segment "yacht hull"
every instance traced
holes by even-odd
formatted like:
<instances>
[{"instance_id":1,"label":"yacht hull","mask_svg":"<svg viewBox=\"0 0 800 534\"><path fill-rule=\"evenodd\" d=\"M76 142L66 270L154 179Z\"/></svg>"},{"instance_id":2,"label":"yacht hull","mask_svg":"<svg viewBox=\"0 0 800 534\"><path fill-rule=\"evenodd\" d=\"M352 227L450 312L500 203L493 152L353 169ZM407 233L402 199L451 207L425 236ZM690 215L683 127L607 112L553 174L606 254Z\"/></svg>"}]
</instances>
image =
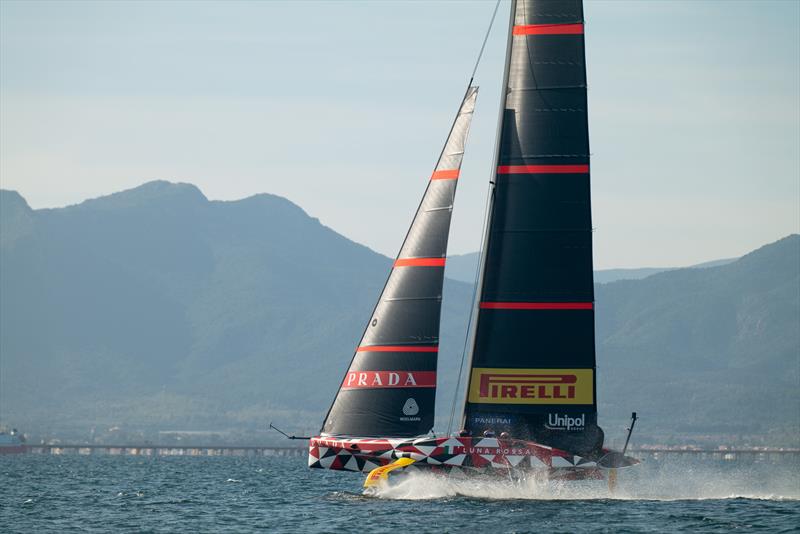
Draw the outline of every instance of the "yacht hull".
<instances>
[{"instance_id":1,"label":"yacht hull","mask_svg":"<svg viewBox=\"0 0 800 534\"><path fill-rule=\"evenodd\" d=\"M391 463L400 458L415 459L414 468L445 470L456 469L481 472L540 471L548 473L549 478L574 479L604 478L602 469L595 460L578 456L571 453L529 441L509 439L460 437L381 438L337 437L320 436L309 439L309 467L336 470L368 473L374 469Z\"/></svg>"}]
</instances>

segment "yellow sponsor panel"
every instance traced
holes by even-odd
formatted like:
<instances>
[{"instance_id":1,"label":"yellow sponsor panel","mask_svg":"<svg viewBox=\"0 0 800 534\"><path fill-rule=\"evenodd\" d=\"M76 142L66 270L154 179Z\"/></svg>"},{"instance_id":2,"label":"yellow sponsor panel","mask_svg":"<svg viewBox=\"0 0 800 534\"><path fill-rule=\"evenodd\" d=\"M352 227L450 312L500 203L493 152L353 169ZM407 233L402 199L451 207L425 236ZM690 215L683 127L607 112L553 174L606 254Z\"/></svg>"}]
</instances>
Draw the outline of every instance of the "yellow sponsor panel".
<instances>
[{"instance_id":1,"label":"yellow sponsor panel","mask_svg":"<svg viewBox=\"0 0 800 534\"><path fill-rule=\"evenodd\" d=\"M507 404L593 404L593 369L518 369L496 368L473 368L468 398L471 403Z\"/></svg>"}]
</instances>

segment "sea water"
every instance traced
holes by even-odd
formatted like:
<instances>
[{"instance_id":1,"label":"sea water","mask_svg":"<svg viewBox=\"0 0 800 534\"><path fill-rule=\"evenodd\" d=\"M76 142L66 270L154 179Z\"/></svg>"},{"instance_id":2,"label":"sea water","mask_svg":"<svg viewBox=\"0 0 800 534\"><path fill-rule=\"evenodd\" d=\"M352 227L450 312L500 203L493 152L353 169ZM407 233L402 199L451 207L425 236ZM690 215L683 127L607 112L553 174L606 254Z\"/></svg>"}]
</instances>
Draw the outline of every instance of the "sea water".
<instances>
[{"instance_id":1,"label":"sea water","mask_svg":"<svg viewBox=\"0 0 800 534\"><path fill-rule=\"evenodd\" d=\"M0 532L247 532L251 531L286 532L609 532L743 531L792 532L800 531L800 468L795 455L764 460L729 461L683 458L651 461L619 472L618 488L612 495L603 481L565 482L557 483L532 480L498 480L448 478L424 473L395 477L391 486L368 496L361 490L364 475L308 469L303 457L183 457L58 456L30 455L0 456Z\"/></svg>"}]
</instances>

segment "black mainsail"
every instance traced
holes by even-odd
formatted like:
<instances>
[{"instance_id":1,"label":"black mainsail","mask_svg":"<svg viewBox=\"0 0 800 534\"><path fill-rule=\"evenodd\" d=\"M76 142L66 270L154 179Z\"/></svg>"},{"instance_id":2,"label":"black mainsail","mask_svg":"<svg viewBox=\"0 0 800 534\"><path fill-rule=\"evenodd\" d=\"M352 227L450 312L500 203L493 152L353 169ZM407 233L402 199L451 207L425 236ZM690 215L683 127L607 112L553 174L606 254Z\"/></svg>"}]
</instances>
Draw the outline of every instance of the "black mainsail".
<instances>
[{"instance_id":1,"label":"black mainsail","mask_svg":"<svg viewBox=\"0 0 800 534\"><path fill-rule=\"evenodd\" d=\"M496 155L497 165L484 247L464 416L464 427L476 436L488 430L582 454L597 452L604 438L596 423L594 322L588 128L582 0L512 0L512 28L506 62L506 93Z\"/></svg>"},{"instance_id":2,"label":"black mainsail","mask_svg":"<svg viewBox=\"0 0 800 534\"><path fill-rule=\"evenodd\" d=\"M322 427L322 436L409 437L424 435L433 428L441 301L446 252L453 203L466 140L471 122L477 93L477 87L468 87L449 135L410 228L336 397Z\"/></svg>"}]
</instances>

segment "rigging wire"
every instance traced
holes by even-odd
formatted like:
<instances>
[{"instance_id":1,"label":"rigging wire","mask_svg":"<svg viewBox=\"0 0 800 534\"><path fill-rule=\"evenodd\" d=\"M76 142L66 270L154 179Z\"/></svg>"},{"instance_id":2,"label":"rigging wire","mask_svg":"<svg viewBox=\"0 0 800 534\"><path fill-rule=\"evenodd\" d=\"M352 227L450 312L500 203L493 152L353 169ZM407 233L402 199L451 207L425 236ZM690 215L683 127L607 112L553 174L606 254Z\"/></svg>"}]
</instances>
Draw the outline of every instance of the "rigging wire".
<instances>
[{"instance_id":1,"label":"rigging wire","mask_svg":"<svg viewBox=\"0 0 800 534\"><path fill-rule=\"evenodd\" d=\"M447 436L451 435L460 388L461 380L463 375L470 336L469 333L472 323L475 307L471 305L467 326L467 330L464 341L458 375L456 380L447 432ZM492 15L491 19L478 54L470 79L468 86L471 86L479 65L499 8L500 0L497 0ZM479 255L475 275L473 282L473 290L470 302L474 302L478 289L478 280L480 276L480 267L482 260L483 250ZM488 213L491 196L493 193L493 183L490 183L486 203L484 210L484 221ZM487 230L485 224L484 226L481 239L482 244Z\"/></svg>"},{"instance_id":2,"label":"rigging wire","mask_svg":"<svg viewBox=\"0 0 800 534\"><path fill-rule=\"evenodd\" d=\"M493 25L500 4L500 0L497 0L491 19L484 38L478 55L471 75L469 85L471 85L474 78L481 59Z\"/></svg>"}]
</instances>

